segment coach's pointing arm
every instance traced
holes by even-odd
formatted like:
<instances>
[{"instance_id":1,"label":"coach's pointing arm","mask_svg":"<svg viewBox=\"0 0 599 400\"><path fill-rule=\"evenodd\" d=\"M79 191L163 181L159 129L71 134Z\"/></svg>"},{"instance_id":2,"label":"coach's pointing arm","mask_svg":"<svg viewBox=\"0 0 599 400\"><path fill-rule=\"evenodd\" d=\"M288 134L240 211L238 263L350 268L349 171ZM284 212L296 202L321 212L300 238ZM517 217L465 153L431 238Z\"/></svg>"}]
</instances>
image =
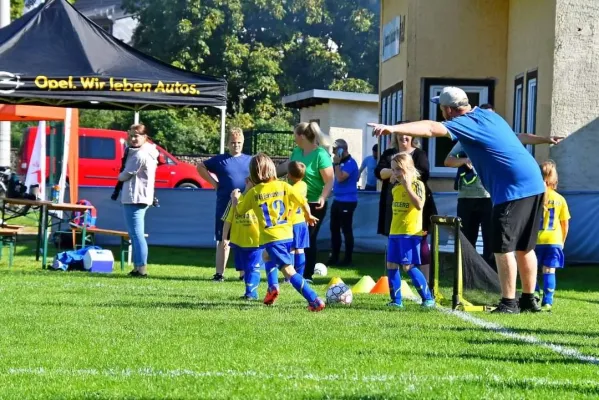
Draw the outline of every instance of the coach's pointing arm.
<instances>
[{"instance_id":1,"label":"coach's pointing arm","mask_svg":"<svg viewBox=\"0 0 599 400\"><path fill-rule=\"evenodd\" d=\"M560 137L550 137L538 136L533 134L525 133L516 134L523 145L534 145L547 144L554 145L559 143L564 138Z\"/></svg>"},{"instance_id":2,"label":"coach's pointing arm","mask_svg":"<svg viewBox=\"0 0 599 400\"><path fill-rule=\"evenodd\" d=\"M434 137L441 137L450 136L449 132L445 126L439 122L428 120L412 122L393 126L374 123L368 123L369 126L373 127L373 136L380 137L378 136L387 135L393 133L415 137L423 137L427 138Z\"/></svg>"}]
</instances>

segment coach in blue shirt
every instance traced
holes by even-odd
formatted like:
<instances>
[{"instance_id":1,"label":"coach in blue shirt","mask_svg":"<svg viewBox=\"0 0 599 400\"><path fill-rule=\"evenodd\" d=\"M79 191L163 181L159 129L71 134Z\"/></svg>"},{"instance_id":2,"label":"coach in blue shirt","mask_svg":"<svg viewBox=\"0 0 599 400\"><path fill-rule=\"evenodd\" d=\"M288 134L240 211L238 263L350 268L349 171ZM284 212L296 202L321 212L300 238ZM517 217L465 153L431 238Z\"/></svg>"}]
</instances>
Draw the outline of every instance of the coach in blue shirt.
<instances>
[{"instance_id":1,"label":"coach in blue shirt","mask_svg":"<svg viewBox=\"0 0 599 400\"><path fill-rule=\"evenodd\" d=\"M541 310L533 295L537 277L537 261L534 250L543 209L543 196L545 188L538 164L522 144L557 144L561 139L538 136L524 133L516 135L504 119L494 112L470 106L468 98L464 91L455 87L446 87L432 102L440 106L445 122L422 121L393 126L373 124L373 134L378 136L393 133L421 137L449 137L460 142L485 187L490 194L493 203L492 218L492 247L498 269L502 295L501 303L493 312L504 313L518 313L522 311L537 312ZM522 286L522 295L518 303L516 299L516 278L519 270Z\"/></svg>"},{"instance_id":2,"label":"coach in blue shirt","mask_svg":"<svg viewBox=\"0 0 599 400\"><path fill-rule=\"evenodd\" d=\"M327 265L349 266L352 262L352 257L354 245L353 228L353 217L358 201L358 190L357 185L360 173L357 163L348 152L348 146L346 141L342 139L338 139L334 142L333 149L334 154L333 161L335 178L333 188L333 194L334 200L331 207L330 225L331 233L331 255ZM345 257L340 263L339 259L342 239L341 238L342 231L345 241Z\"/></svg>"},{"instance_id":3,"label":"coach in blue shirt","mask_svg":"<svg viewBox=\"0 0 599 400\"><path fill-rule=\"evenodd\" d=\"M229 153L217 155L198 165L198 172L204 179L211 183L216 190L215 233L215 239L217 243L216 260L216 272L213 277L213 281L220 282L224 280L223 276L229 253L229 248L224 246L222 242L223 222L221 219L229 202L231 193L234 189L245 190L245 180L249 175L249 164L252 157L242 153L244 138L243 131L238 128L232 128L229 135L228 146ZM210 173L216 175L217 180L214 179Z\"/></svg>"}]
</instances>

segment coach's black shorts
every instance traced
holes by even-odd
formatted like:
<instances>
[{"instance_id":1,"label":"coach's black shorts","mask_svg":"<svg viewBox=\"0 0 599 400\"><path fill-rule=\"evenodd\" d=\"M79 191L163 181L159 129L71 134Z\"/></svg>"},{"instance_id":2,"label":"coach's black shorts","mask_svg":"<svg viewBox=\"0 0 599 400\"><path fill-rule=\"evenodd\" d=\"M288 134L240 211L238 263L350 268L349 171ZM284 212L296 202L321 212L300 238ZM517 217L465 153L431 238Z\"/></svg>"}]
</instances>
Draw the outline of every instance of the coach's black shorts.
<instances>
[{"instance_id":1,"label":"coach's black shorts","mask_svg":"<svg viewBox=\"0 0 599 400\"><path fill-rule=\"evenodd\" d=\"M493 231L492 240L492 249L493 253L507 253L515 251L522 251L527 252L533 250L535 247L543 211L543 204L544 194L532 196L499 204L493 207L492 216L492 227Z\"/></svg>"}]
</instances>

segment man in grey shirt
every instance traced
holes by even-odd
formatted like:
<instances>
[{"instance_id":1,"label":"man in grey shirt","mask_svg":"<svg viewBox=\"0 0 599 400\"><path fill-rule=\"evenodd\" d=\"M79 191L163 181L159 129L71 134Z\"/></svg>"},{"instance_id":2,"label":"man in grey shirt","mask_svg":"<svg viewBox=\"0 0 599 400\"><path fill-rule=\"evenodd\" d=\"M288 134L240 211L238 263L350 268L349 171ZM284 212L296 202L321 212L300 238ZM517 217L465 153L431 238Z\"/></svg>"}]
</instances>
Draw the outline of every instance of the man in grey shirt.
<instances>
[{"instance_id":1,"label":"man in grey shirt","mask_svg":"<svg viewBox=\"0 0 599 400\"><path fill-rule=\"evenodd\" d=\"M480 227L482 229L483 247L483 258L495 269L494 257L491 248L491 218L493 205L489 194L485 189L480 179L467 156L463 150L462 145L458 142L451 150L444 162L445 166L454 168L458 168L457 184L458 196L457 214L462 222L462 231L471 244L475 247Z\"/></svg>"}]
</instances>

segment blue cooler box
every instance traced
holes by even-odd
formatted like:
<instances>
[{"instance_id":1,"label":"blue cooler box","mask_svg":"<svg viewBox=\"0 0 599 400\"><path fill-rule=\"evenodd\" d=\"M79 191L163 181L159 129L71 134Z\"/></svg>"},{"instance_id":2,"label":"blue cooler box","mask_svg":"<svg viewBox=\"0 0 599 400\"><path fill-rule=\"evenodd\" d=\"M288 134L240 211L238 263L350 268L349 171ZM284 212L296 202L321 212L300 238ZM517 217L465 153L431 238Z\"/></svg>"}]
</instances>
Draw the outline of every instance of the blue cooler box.
<instances>
[{"instance_id":1,"label":"blue cooler box","mask_svg":"<svg viewBox=\"0 0 599 400\"><path fill-rule=\"evenodd\" d=\"M84 268L88 271L94 273L113 273L114 259L112 252L110 250L102 249L91 249L84 255Z\"/></svg>"}]
</instances>

